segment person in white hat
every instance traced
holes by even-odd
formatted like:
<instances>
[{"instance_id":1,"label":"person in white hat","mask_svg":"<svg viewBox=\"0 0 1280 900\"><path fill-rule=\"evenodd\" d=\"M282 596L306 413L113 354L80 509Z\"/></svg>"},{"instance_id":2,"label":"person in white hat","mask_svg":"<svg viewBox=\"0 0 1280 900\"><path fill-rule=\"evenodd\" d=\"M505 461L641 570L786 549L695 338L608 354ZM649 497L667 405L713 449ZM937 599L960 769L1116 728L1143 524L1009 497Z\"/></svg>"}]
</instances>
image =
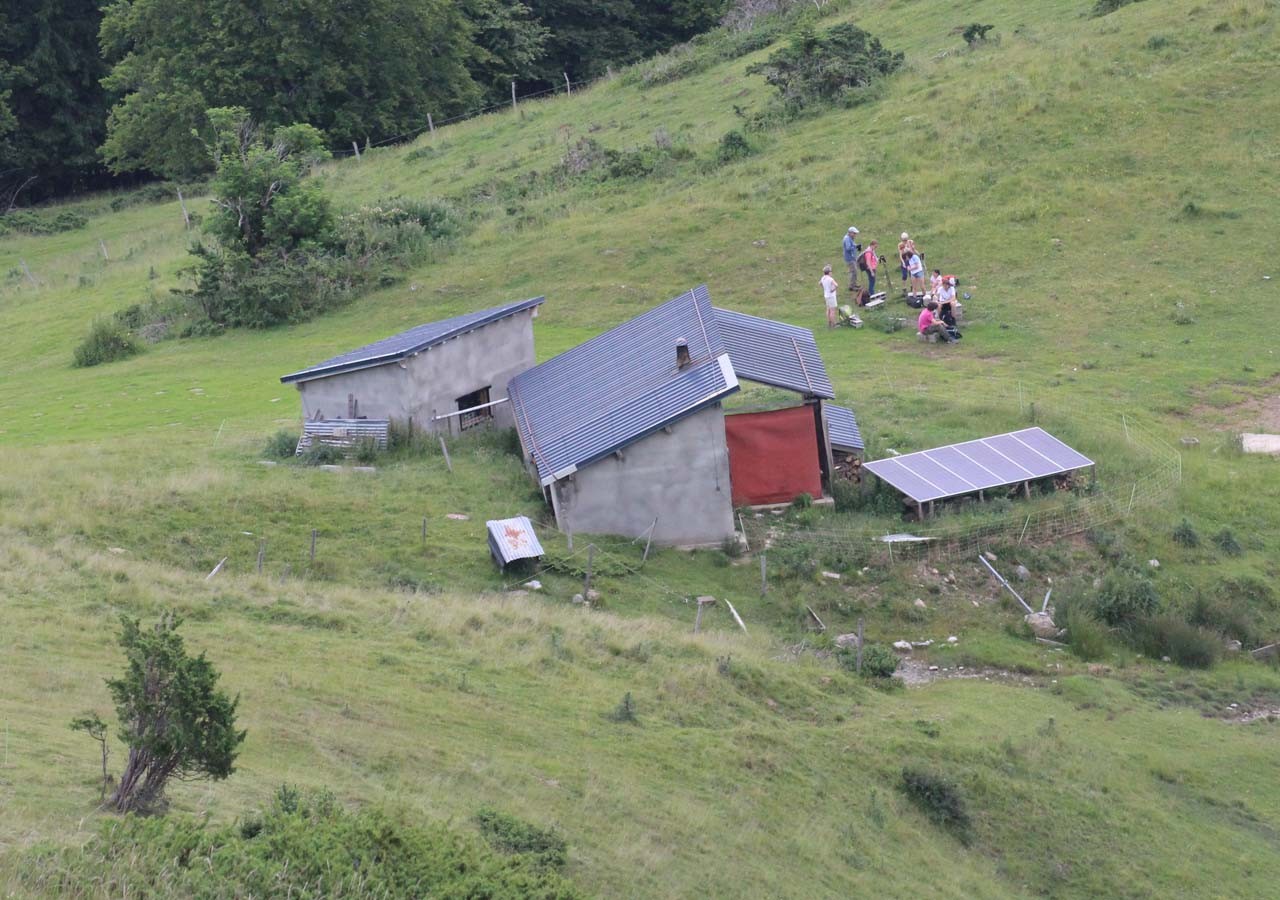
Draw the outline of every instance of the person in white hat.
<instances>
[{"instance_id":1,"label":"person in white hat","mask_svg":"<svg viewBox=\"0 0 1280 900\"><path fill-rule=\"evenodd\" d=\"M824 273L820 281L824 296L828 328L835 328L837 323L838 283L832 276L832 269L831 265L825 265L823 271Z\"/></svg>"},{"instance_id":2,"label":"person in white hat","mask_svg":"<svg viewBox=\"0 0 1280 900\"><path fill-rule=\"evenodd\" d=\"M909 260L911 256L915 251L915 245L908 233L904 231L901 235L900 241L898 245L898 255L900 263L901 280L906 283L910 275Z\"/></svg>"},{"instance_id":3,"label":"person in white hat","mask_svg":"<svg viewBox=\"0 0 1280 900\"><path fill-rule=\"evenodd\" d=\"M850 226L843 240L843 256L850 274L849 289L856 297L859 284L858 274L859 270L858 263L862 248L856 241L859 231L855 226Z\"/></svg>"}]
</instances>

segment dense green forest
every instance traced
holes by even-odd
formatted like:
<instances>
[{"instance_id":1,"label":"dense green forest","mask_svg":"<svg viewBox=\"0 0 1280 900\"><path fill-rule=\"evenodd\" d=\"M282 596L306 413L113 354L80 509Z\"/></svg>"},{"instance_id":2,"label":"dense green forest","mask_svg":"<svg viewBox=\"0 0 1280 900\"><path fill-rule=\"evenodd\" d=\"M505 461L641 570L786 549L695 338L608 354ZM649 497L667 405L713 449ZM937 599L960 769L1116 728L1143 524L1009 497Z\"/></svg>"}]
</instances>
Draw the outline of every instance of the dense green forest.
<instances>
[{"instance_id":1,"label":"dense green forest","mask_svg":"<svg viewBox=\"0 0 1280 900\"><path fill-rule=\"evenodd\" d=\"M154 176L179 179L198 177L209 169L207 109L239 105L268 127L302 121L321 129L332 148L387 140L422 127L429 112L438 122L508 98L512 80L522 95L595 76L686 40L719 22L731 0L372 0L358 5L334 0L213 0L195 5L181 0L11 0L0 13L0 212L21 204Z\"/></svg>"}]
</instances>

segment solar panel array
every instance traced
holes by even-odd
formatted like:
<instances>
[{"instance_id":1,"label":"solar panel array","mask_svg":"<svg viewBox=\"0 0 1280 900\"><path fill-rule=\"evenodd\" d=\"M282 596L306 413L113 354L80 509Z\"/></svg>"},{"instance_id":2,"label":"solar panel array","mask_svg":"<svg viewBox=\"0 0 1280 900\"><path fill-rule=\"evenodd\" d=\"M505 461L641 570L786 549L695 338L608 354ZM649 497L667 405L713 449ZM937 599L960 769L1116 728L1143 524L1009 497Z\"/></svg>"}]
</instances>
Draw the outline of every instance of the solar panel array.
<instances>
[{"instance_id":1,"label":"solar panel array","mask_svg":"<svg viewBox=\"0 0 1280 900\"><path fill-rule=\"evenodd\" d=\"M865 467L915 501L923 503L1052 476L1092 466L1093 462L1038 426L1005 434L869 462Z\"/></svg>"}]
</instances>

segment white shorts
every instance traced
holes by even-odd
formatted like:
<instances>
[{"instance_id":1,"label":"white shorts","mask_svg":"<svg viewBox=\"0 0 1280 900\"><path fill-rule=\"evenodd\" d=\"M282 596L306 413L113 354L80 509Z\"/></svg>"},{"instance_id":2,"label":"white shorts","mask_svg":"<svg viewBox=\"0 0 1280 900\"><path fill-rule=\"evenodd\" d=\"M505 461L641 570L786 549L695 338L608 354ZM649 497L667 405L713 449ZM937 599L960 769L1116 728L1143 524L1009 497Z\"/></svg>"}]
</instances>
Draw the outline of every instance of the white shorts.
<instances>
[{"instance_id":1,"label":"white shorts","mask_svg":"<svg viewBox=\"0 0 1280 900\"><path fill-rule=\"evenodd\" d=\"M828 309L833 309L837 308L838 302L838 297L835 295L825 295L825 304Z\"/></svg>"}]
</instances>

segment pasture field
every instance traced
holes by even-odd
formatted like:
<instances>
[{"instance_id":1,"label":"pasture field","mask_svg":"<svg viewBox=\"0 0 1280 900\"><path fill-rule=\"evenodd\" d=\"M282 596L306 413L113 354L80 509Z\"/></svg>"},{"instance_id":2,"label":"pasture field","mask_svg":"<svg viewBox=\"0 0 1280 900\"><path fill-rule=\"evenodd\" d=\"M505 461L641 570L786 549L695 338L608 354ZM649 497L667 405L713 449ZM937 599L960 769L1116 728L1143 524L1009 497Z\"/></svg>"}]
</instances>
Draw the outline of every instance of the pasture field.
<instances>
[{"instance_id":1,"label":"pasture field","mask_svg":"<svg viewBox=\"0 0 1280 900\"><path fill-rule=\"evenodd\" d=\"M39 894L25 851L82 839L95 818L94 747L65 724L85 708L107 713L117 615L182 610L188 642L217 661L250 729L239 771L226 782L177 786L174 807L229 821L284 783L331 787L344 800L466 826L485 803L562 831L571 843L569 876L599 895L830 896L1262 896L1280 873L1276 722L1245 713L1280 709L1280 673L1232 656L1205 672L1142 658L1116 641L1092 664L1023 636L1014 606L972 559L890 560L858 535L905 527L892 510L796 510L748 525L822 534L811 556L840 581L777 561L765 597L754 557L659 550L639 569L642 544L600 539L601 610L572 605L584 550L543 529L556 563L540 593L512 597L483 547L486 517L547 514L506 438L493 434L451 445L452 475L436 451L389 456L372 476L259 463L268 437L299 425L297 395L278 376L421 322L545 293L534 336L542 360L701 282L718 305L814 328L840 402L855 408L874 457L1040 422L1099 461L1099 489L1121 496L1157 463L1124 436L1131 421L1177 461L1178 482L1085 536L993 546L1001 568L1026 565L1033 596L1082 597L1117 561L1137 562L1175 611L1205 595L1247 605L1256 644L1280 636L1280 465L1239 451L1240 431L1280 431L1280 344L1268 322L1280 296L1275 254L1280 10L1272 0L1140 2L1095 19L1087 0L871 0L831 4L818 27L854 20L908 60L865 104L745 132L754 153L721 165L716 145L769 103L771 88L744 70L768 49L650 85L648 62L592 87L322 165L317 174L344 208L401 196L447 198L468 214L467 233L382 288L304 325L156 342L131 360L73 369L71 351L94 319L183 287L189 241L177 202L129 204L126 194L77 200L88 227L51 236L0 239L0 893ZM959 346L919 345L900 300L857 331L824 329L818 278L850 223L890 253L904 229L971 295ZM882 690L845 672L829 650L862 617L872 641L935 640L914 659L946 676L922 686ZM931 767L962 786L974 822L964 837L933 826L897 788L903 766ZM549 181L562 158L586 138L618 151L674 145L652 173ZM731 598L751 632L742 636L721 605L698 636L690 635L694 594ZM994 24L993 39L969 49L953 29L975 21ZM636 726L606 718L629 691L638 705ZM955 514L982 521L1055 502L1043 497L1023 507ZM1184 518L1202 539L1193 547L1172 537ZM1240 552L1214 541L1227 528ZM815 635L807 606L829 626Z\"/></svg>"}]
</instances>

